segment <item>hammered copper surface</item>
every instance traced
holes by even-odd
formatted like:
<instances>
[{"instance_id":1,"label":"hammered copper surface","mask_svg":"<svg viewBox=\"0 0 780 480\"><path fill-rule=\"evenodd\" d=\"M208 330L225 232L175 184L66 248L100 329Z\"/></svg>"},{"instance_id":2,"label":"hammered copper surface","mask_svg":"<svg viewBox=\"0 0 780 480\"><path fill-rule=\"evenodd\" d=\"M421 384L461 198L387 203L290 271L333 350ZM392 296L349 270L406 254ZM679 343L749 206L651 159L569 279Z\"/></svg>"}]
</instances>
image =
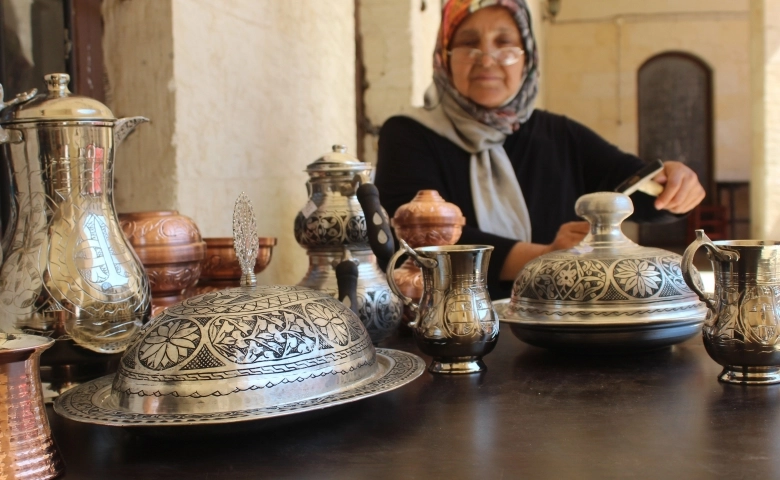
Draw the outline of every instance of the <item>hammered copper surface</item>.
<instances>
[{"instance_id":1,"label":"hammered copper surface","mask_svg":"<svg viewBox=\"0 0 780 480\"><path fill-rule=\"evenodd\" d=\"M161 303L175 303L174 298L183 299L183 292L196 284L201 272L201 263L206 253L206 243L202 240L198 227L190 218L180 214L176 211L149 211L143 212L124 213L119 215L121 228L144 266L151 286L153 307L158 310ZM159 300L163 297L175 297L165 300Z\"/></svg>"},{"instance_id":2,"label":"hammered copper surface","mask_svg":"<svg viewBox=\"0 0 780 480\"><path fill-rule=\"evenodd\" d=\"M465 220L460 209L454 204L445 201L436 190L420 190L412 201L399 207L393 217L391 223L399 239L403 239L411 247L451 245L456 243L460 237Z\"/></svg>"},{"instance_id":3,"label":"hammered copper surface","mask_svg":"<svg viewBox=\"0 0 780 480\"><path fill-rule=\"evenodd\" d=\"M64 465L52 436L43 400L39 370L40 355L46 349L52 346L53 340L31 335L0 333L0 478L12 480L39 480L55 478L64 473Z\"/></svg>"},{"instance_id":4,"label":"hammered copper surface","mask_svg":"<svg viewBox=\"0 0 780 480\"><path fill-rule=\"evenodd\" d=\"M236 280L235 286L239 285L237 281L241 276L241 269L233 247L233 237L215 237L213 238L204 238L206 245L206 254L204 259L201 263L201 272L199 286L205 282L220 280ZM258 237L259 249L254 270L255 275L261 272L267 267L271 260L273 247L277 244L277 239L273 237Z\"/></svg>"},{"instance_id":5,"label":"hammered copper surface","mask_svg":"<svg viewBox=\"0 0 780 480\"><path fill-rule=\"evenodd\" d=\"M391 222L397 236L400 240L404 240L410 247L415 248L426 246L439 246L455 244L461 236L462 227L465 223L465 218L457 205L445 201L436 190L420 190L412 201L399 207ZM415 264L413 259L409 258L404 262L402 266L394 270L394 280L401 293L415 301L419 301L423 291L423 278L421 269ZM402 332L405 327L404 323L413 321L415 315L406 304L404 310L404 322L401 326Z\"/></svg>"}]
</instances>

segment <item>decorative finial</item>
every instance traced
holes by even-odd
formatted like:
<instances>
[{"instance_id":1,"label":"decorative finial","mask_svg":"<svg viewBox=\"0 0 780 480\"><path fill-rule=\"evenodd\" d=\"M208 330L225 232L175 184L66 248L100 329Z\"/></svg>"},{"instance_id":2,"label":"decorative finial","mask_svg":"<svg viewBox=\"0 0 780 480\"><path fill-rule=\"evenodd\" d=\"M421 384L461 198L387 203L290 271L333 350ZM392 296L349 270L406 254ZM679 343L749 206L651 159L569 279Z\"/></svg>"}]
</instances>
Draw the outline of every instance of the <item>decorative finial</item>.
<instances>
[{"instance_id":1,"label":"decorative finial","mask_svg":"<svg viewBox=\"0 0 780 480\"><path fill-rule=\"evenodd\" d=\"M242 271L242 275L240 283L241 286L255 286L257 283L254 269L259 248L256 221L252 205L246 194L242 192L235 203L233 218L233 228L234 248Z\"/></svg>"}]
</instances>

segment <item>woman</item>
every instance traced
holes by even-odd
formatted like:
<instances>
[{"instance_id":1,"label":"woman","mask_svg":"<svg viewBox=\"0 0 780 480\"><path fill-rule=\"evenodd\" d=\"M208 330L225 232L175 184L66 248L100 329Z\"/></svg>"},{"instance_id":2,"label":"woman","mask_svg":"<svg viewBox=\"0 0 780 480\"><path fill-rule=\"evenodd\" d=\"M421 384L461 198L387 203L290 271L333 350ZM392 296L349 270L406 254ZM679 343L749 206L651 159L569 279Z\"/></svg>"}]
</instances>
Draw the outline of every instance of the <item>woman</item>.
<instances>
[{"instance_id":1,"label":"woman","mask_svg":"<svg viewBox=\"0 0 780 480\"><path fill-rule=\"evenodd\" d=\"M512 280L528 261L546 252L574 247L588 233L588 222L578 221L573 207L578 196L595 191L611 191L645 164L638 158L619 150L587 128L567 118L533 108L539 79L538 56L525 0L450 0L444 6L434 59L434 83L426 94L426 107L387 120L380 131L376 180L384 206L391 215L421 189L434 189L461 208L467 220L459 243L494 245L487 282L493 298L507 297ZM655 180L665 187L656 199L640 192L631 196L635 207L634 221L670 221L694 208L706 195L694 172L682 163L669 161Z\"/></svg>"}]
</instances>

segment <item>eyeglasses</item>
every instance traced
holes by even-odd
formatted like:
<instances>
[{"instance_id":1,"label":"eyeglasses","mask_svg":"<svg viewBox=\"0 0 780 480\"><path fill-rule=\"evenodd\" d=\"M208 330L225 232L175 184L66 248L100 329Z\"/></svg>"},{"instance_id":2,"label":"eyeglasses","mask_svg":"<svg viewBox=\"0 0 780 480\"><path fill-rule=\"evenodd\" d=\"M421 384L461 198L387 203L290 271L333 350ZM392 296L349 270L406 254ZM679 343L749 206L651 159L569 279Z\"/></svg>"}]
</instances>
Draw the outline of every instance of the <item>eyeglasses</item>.
<instances>
[{"instance_id":1,"label":"eyeglasses","mask_svg":"<svg viewBox=\"0 0 780 480\"><path fill-rule=\"evenodd\" d=\"M465 64L474 64L481 61L484 55L488 55L498 64L502 66L509 66L518 63L522 58L524 54L524 49L514 46L512 47L503 47L490 52L484 52L479 49L467 47L457 47L448 51L451 62Z\"/></svg>"}]
</instances>

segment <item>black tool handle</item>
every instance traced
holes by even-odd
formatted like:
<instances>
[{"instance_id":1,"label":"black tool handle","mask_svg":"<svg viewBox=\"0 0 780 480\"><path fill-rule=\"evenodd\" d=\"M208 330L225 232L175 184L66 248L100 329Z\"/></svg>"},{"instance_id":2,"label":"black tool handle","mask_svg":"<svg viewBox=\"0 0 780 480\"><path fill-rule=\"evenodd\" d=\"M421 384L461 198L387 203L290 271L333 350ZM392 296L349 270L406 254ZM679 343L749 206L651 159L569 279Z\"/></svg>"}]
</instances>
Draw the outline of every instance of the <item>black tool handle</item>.
<instances>
[{"instance_id":1,"label":"black tool handle","mask_svg":"<svg viewBox=\"0 0 780 480\"><path fill-rule=\"evenodd\" d=\"M354 261L348 260L343 260L335 268L338 290L338 299L348 307L355 313L358 313L357 295L358 275L358 267Z\"/></svg>"},{"instance_id":2,"label":"black tool handle","mask_svg":"<svg viewBox=\"0 0 780 480\"><path fill-rule=\"evenodd\" d=\"M389 221L386 214L382 208L380 202L378 189L372 183L364 183L358 188L356 193L359 202L364 212L366 220L370 246L377 259L378 266L385 272L389 260L394 253L395 249L394 242Z\"/></svg>"}]
</instances>

